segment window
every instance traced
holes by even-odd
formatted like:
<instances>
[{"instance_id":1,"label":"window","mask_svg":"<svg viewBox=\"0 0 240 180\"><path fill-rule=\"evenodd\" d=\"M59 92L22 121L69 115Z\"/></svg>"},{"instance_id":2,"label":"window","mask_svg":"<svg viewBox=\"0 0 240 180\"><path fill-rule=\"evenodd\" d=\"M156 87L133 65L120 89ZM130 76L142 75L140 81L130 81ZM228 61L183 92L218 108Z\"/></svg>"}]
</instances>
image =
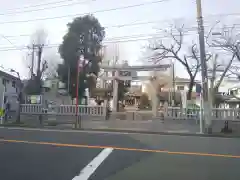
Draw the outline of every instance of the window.
<instances>
[{"instance_id":1,"label":"window","mask_svg":"<svg viewBox=\"0 0 240 180\"><path fill-rule=\"evenodd\" d=\"M3 86L4 84L4 90L6 93L7 89L7 85L6 87L7 81L7 80L3 78L2 81Z\"/></svg>"},{"instance_id":2,"label":"window","mask_svg":"<svg viewBox=\"0 0 240 180\"><path fill-rule=\"evenodd\" d=\"M12 81L12 87L16 88L14 87L16 87L16 82L14 81Z\"/></svg>"},{"instance_id":3,"label":"window","mask_svg":"<svg viewBox=\"0 0 240 180\"><path fill-rule=\"evenodd\" d=\"M53 82L52 84L52 88L55 88L55 84Z\"/></svg>"},{"instance_id":4,"label":"window","mask_svg":"<svg viewBox=\"0 0 240 180\"><path fill-rule=\"evenodd\" d=\"M6 79L3 78L2 80L2 84L5 85L6 85Z\"/></svg>"},{"instance_id":5,"label":"window","mask_svg":"<svg viewBox=\"0 0 240 180\"><path fill-rule=\"evenodd\" d=\"M177 86L177 90L184 90L184 86Z\"/></svg>"}]
</instances>

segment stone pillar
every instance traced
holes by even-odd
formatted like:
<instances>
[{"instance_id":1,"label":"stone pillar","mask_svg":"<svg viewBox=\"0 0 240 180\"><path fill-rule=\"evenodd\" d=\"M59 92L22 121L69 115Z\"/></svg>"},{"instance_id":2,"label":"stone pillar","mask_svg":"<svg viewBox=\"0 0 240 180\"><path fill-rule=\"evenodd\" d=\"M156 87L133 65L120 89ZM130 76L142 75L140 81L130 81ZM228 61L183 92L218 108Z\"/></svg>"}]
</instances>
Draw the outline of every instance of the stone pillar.
<instances>
[{"instance_id":1,"label":"stone pillar","mask_svg":"<svg viewBox=\"0 0 240 180\"><path fill-rule=\"evenodd\" d=\"M138 109L138 105L136 97L134 97L134 106L136 109L137 111Z\"/></svg>"},{"instance_id":2,"label":"stone pillar","mask_svg":"<svg viewBox=\"0 0 240 180\"><path fill-rule=\"evenodd\" d=\"M158 105L159 101L158 103L157 89L157 85L156 85L157 83L155 77L157 76L154 76L153 80L152 78L150 82L151 88L151 93L152 109L152 113L153 117L157 117L158 113ZM154 72L154 75L156 75L156 72Z\"/></svg>"},{"instance_id":3,"label":"stone pillar","mask_svg":"<svg viewBox=\"0 0 240 180\"><path fill-rule=\"evenodd\" d=\"M115 80L113 80L113 105L112 110L113 112L117 112L118 98L118 80L117 79ZM119 75L119 71L116 71L115 74L116 79L117 78Z\"/></svg>"},{"instance_id":4,"label":"stone pillar","mask_svg":"<svg viewBox=\"0 0 240 180\"><path fill-rule=\"evenodd\" d=\"M104 102L102 106L103 106L103 112L102 117L103 115L105 121L107 119L107 115L108 111L107 113L108 104L108 100L104 100Z\"/></svg>"},{"instance_id":5,"label":"stone pillar","mask_svg":"<svg viewBox=\"0 0 240 180\"><path fill-rule=\"evenodd\" d=\"M157 117L158 113L158 97L157 97L155 92L153 92L152 101L152 109L153 117Z\"/></svg>"}]
</instances>

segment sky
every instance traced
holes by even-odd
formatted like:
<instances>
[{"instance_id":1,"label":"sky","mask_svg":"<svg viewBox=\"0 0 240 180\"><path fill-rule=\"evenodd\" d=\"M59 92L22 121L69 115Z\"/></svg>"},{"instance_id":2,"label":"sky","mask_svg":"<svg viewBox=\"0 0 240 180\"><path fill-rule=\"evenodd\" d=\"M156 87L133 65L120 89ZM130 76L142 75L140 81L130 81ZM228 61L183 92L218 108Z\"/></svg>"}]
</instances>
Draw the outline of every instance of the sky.
<instances>
[{"instance_id":1,"label":"sky","mask_svg":"<svg viewBox=\"0 0 240 180\"><path fill-rule=\"evenodd\" d=\"M62 42L62 38L66 32L66 24L70 22L76 17L91 13L99 20L102 26L106 27L106 36L105 43L109 48L107 57L111 58L117 46L119 50L120 61L127 60L131 65L138 64L146 64L146 52L145 48L149 42L149 38L167 36L162 29L169 29L172 25L181 26L183 23L185 28L189 30L185 39L183 52L187 51L189 45L193 40L197 42L197 33L194 27L197 27L196 18L196 0L123 0L119 1L115 0L45 0L40 1L34 0L10 0L1 2L0 11L0 66L7 70L11 68L19 72L22 77L28 77L28 72L27 65L29 64L30 52L27 48L19 50L10 50L19 47L25 47L31 44L31 40L34 33L39 29L44 29L47 33L46 43L49 45L53 44L57 45ZM202 0L202 5L206 32L218 19L223 24L230 26L237 23L236 28L240 27L239 21L240 17L239 9L240 5L240 0L235 0ZM51 58L51 55L57 55L57 46L44 49L45 58ZM182 66L177 64L176 74L179 76L187 77ZM164 38L166 42L169 38Z\"/></svg>"}]
</instances>

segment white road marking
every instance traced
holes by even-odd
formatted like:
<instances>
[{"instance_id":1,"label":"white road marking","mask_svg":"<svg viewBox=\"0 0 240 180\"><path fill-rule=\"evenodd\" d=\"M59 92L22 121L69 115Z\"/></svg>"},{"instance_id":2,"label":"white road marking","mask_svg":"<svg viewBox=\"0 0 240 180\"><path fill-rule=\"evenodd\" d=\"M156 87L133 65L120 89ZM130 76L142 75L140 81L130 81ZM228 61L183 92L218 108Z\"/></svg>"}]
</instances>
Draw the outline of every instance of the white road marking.
<instances>
[{"instance_id":1,"label":"white road marking","mask_svg":"<svg viewBox=\"0 0 240 180\"><path fill-rule=\"evenodd\" d=\"M102 150L101 153L100 153L86 166L82 169L79 175L74 177L72 180L88 180L88 179L96 170L107 157L112 153L113 149L114 148L106 148Z\"/></svg>"}]
</instances>

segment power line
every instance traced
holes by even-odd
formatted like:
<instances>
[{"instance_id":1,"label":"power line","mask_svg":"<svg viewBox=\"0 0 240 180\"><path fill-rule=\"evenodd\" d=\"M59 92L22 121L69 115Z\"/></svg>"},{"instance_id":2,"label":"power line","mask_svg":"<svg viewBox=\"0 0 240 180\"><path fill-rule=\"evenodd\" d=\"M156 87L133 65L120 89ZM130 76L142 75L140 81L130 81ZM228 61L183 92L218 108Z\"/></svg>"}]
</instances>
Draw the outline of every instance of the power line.
<instances>
[{"instance_id":1,"label":"power line","mask_svg":"<svg viewBox=\"0 0 240 180\"><path fill-rule=\"evenodd\" d=\"M83 16L89 14L99 13L104 12L109 12L113 11L126 9L138 7L149 5L156 4L163 2L169 1L171 0L159 0L157 1L152 1L143 3L139 3L139 4L125 6L113 8L105 9L94 11L87 13L75 14L59 16L51 17L42 18L34 19L24 20L8 21L0 22L0 25L4 24L21 23L31 22L38 21L48 20L57 19L65 18L70 17L79 16Z\"/></svg>"},{"instance_id":2,"label":"power line","mask_svg":"<svg viewBox=\"0 0 240 180\"><path fill-rule=\"evenodd\" d=\"M104 41L103 44L120 43L129 42L133 42L145 40L149 40L159 38L167 38L171 36L163 36L163 34L161 33L157 34L157 33L153 34L142 34L131 36L124 36L112 38L110 38ZM22 49L20 50L28 49L28 47L26 46L21 46L16 48L8 47L0 47L0 51L8 51L17 50ZM45 45L44 48L52 48L57 47L61 44L48 44L50 45ZM195 35L189 33L184 35Z\"/></svg>"},{"instance_id":3,"label":"power line","mask_svg":"<svg viewBox=\"0 0 240 180\"><path fill-rule=\"evenodd\" d=\"M17 8L14 8L8 9L5 11L14 11L24 9L32 8L37 7L50 5L59 4L61 3L75 1L73 0L59 0L61 1L56 1L45 3L38 4L34 5L29 5Z\"/></svg>"},{"instance_id":4,"label":"power line","mask_svg":"<svg viewBox=\"0 0 240 180\"><path fill-rule=\"evenodd\" d=\"M103 41L103 45L104 44L121 43L134 42L146 40L161 39L167 38L171 38L171 36L169 35L163 35L163 33L152 33L150 34L140 34L128 36L122 36L110 38ZM18 46L20 47L15 46L15 48L11 47L0 47L0 51L8 51L21 50L28 49L28 46ZM49 45L45 45L44 48L54 48L59 47L60 44L47 44ZM184 36L189 36L198 35L195 33L190 33L195 31L186 31L185 33L184 31ZM174 36L179 36L178 34L174 34Z\"/></svg>"},{"instance_id":5,"label":"power line","mask_svg":"<svg viewBox=\"0 0 240 180\"><path fill-rule=\"evenodd\" d=\"M166 34L163 29L163 32L153 33L145 34L147 33L141 34L137 34L126 36L119 36L115 37L107 38L102 42L106 43L125 42L136 41L144 40L148 39L161 38L171 37L171 35L166 32ZM190 27L188 28L184 28L184 36L196 35L197 29L197 27ZM178 31L172 31L171 34L172 32L174 36L179 36ZM0 50L6 50L4 49L6 48L7 50L11 47L2 47L3 49L0 48ZM53 44L49 46L57 46L61 44L59 44ZM4 36L5 38L10 37L18 37L16 36ZM23 47L18 47L21 48ZM231 28L230 26L229 28ZM221 30L220 28L219 30Z\"/></svg>"},{"instance_id":6,"label":"power line","mask_svg":"<svg viewBox=\"0 0 240 180\"><path fill-rule=\"evenodd\" d=\"M84 0L86 1L77 2L73 2L69 4L65 4L56 6L44 7L38 9L34 9L19 11L8 12L4 13L0 13L1 16L12 15L20 14L24 13L33 12L46 10L58 8L69 6L73 6L74 5L87 3L92 1L96 1L94 0Z\"/></svg>"},{"instance_id":7,"label":"power line","mask_svg":"<svg viewBox=\"0 0 240 180\"><path fill-rule=\"evenodd\" d=\"M155 24L161 22L167 22L170 20L157 20L155 21L149 21L141 22L129 23L125 24L113 25L106 26L103 28L107 29L112 28L117 28L128 27L142 25ZM10 35L5 35L5 37L19 37L30 36L33 34L21 34L16 36ZM60 31L63 32L67 32L65 31Z\"/></svg>"},{"instance_id":8,"label":"power line","mask_svg":"<svg viewBox=\"0 0 240 180\"><path fill-rule=\"evenodd\" d=\"M166 34L165 35L162 33L151 33L147 34L145 33L143 34L138 34L126 36L119 36L115 37L107 38L102 42L106 43L123 42L128 42L130 39L134 41L142 40L141 38L143 38L143 40L149 37L154 38L158 38L162 37L160 38L172 37ZM194 34L189 32L194 32L192 31L185 31L184 34L184 36L191 35L196 35ZM9 49L11 47L2 47L2 48L6 49L5 48ZM178 34L174 34L174 36L179 36ZM52 45L56 45L56 44L52 44ZM57 45L61 45L59 44L57 44ZM6 35L5 37L7 37ZM0 48L1 50L1 46Z\"/></svg>"},{"instance_id":9,"label":"power line","mask_svg":"<svg viewBox=\"0 0 240 180\"><path fill-rule=\"evenodd\" d=\"M106 9L99 10L87 13L77 14L73 14L60 16L50 17L41 18L25 20L9 21L0 22L0 25L3 24L22 23L24 23L38 21L49 20L65 18L73 16L82 16L84 15L98 13L103 12L107 12L119 10L131 8L143 6L147 5L156 4L162 2L171 1L169 0L157 0L159 1L154 1L137 4L133 5L118 7L114 8ZM204 17L219 17L236 16L240 16L240 13L229 13L225 14L211 14ZM88 1L97 1L95 0L85 0L87 1L79 2L80 3L85 3ZM181 18L177 18L174 20L186 19L182 17ZM60 1L58 2L62 2L64 1ZM62 6L66 6L68 5L64 5ZM162 21L166 21L168 20L164 20ZM73 0L68 0L71 1Z\"/></svg>"},{"instance_id":10,"label":"power line","mask_svg":"<svg viewBox=\"0 0 240 180\"><path fill-rule=\"evenodd\" d=\"M39 21L49 20L65 18L73 16L83 16L89 14L99 13L104 12L108 12L117 10L121 10L130 8L139 7L144 5L148 5L145 3L144 4L140 4L136 5L122 7L109 9L101 10L96 11L87 13L79 14L75 14L60 16L50 17L34 19L25 20L9 21L0 22L0 25L7 24L21 23L25 23ZM218 17L223 18L221 17L236 16L240 16L240 13L234 13L230 14L210 14L204 17L212 18L210 17ZM186 18L182 17L180 18L176 18L165 20L160 20L157 22L165 22L177 20L186 20ZM159 0L161 1L153 2L150 4L157 3L165 1L170 1L168 0ZM129 25L117 25L111 27L118 27L122 26L124 27ZM156 23L156 20L155 22L151 22L143 23L144 24ZM139 24L137 24L133 23L134 26ZM236 25L240 25L240 24L236 24ZM109 28L108 26L107 28Z\"/></svg>"},{"instance_id":11,"label":"power line","mask_svg":"<svg viewBox=\"0 0 240 180\"><path fill-rule=\"evenodd\" d=\"M8 41L11 45L17 49L19 47L15 46L15 44L10 41L7 37L1 34L0 35L1 37ZM23 51L21 49L18 50Z\"/></svg>"},{"instance_id":12,"label":"power line","mask_svg":"<svg viewBox=\"0 0 240 180\"><path fill-rule=\"evenodd\" d=\"M153 21L137 22L123 24L119 24L106 26L104 27L105 29L114 28L119 28L135 26L142 25L154 24L162 22L169 22L170 20L170 19L168 20L159 20ZM5 37L10 38L24 37L28 37L32 35L33 34L22 34L18 35L5 35ZM184 28L184 30L189 31L197 31L197 25L196 27L192 26L194 27ZM234 26L225 26L225 28L231 28ZM240 24L234 24L235 27L240 26ZM213 30L221 30L221 28L216 28ZM66 34L66 31L59 31L61 32L65 32ZM174 19L172 20L176 20L178 19ZM205 27L207 27L206 25Z\"/></svg>"}]
</instances>

